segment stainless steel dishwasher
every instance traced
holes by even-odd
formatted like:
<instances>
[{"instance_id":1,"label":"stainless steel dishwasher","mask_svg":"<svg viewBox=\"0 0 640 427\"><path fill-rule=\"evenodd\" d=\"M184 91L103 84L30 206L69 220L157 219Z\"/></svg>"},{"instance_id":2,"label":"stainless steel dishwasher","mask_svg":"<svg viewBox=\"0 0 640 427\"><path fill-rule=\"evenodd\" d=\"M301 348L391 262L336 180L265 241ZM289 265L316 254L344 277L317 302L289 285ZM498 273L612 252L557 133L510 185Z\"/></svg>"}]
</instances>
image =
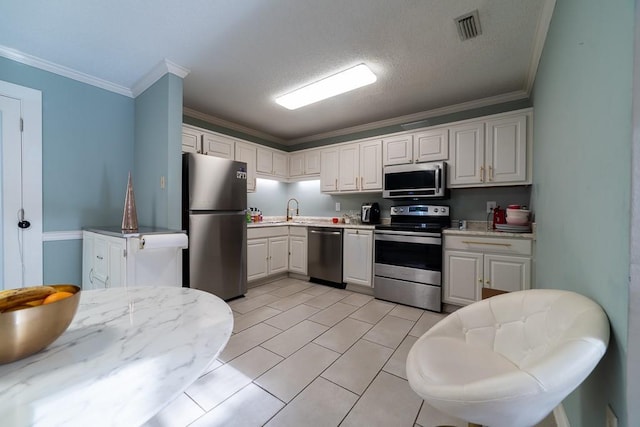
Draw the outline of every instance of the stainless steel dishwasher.
<instances>
[{"instance_id":1,"label":"stainless steel dishwasher","mask_svg":"<svg viewBox=\"0 0 640 427\"><path fill-rule=\"evenodd\" d=\"M325 227L310 227L308 233L308 273L312 281L329 284L343 286L342 273L343 261L343 234L342 229Z\"/></svg>"}]
</instances>

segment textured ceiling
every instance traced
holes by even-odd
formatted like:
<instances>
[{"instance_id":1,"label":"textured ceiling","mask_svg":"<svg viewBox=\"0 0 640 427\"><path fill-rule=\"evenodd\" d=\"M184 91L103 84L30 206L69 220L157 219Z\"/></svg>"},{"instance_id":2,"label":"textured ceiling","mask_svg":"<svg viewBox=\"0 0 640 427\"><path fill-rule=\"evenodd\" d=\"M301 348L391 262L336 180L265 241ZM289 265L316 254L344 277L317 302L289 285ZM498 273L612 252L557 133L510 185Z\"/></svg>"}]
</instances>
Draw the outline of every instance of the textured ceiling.
<instances>
[{"instance_id":1,"label":"textured ceiling","mask_svg":"<svg viewBox=\"0 0 640 427\"><path fill-rule=\"evenodd\" d=\"M280 143L295 143L342 129L438 109L485 98L510 95L524 97L528 95L548 23L544 11L553 7L554 0L185 0L121 0L83 2L68 0L21 0L4 3L0 15L0 45L130 89L162 60L166 59L190 70L184 81L184 107L257 131ZM292 112L274 103L276 96L362 62L367 63L379 78L375 84ZM477 38L461 42L453 19L478 8L482 34Z\"/></svg>"}]
</instances>

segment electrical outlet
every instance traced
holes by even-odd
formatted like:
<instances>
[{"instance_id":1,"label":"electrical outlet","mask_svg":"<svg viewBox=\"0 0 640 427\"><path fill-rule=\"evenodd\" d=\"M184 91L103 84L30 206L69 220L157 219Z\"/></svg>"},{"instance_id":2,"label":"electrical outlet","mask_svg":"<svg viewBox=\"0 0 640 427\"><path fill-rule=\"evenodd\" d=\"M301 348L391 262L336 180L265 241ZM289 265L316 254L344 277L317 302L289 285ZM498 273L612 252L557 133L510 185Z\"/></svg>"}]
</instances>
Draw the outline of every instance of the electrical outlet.
<instances>
[{"instance_id":1,"label":"electrical outlet","mask_svg":"<svg viewBox=\"0 0 640 427\"><path fill-rule=\"evenodd\" d=\"M341 208L341 206L340 202L336 202L335 205L335 210L336 212L340 212Z\"/></svg>"},{"instance_id":2,"label":"electrical outlet","mask_svg":"<svg viewBox=\"0 0 640 427\"><path fill-rule=\"evenodd\" d=\"M610 405L606 405L606 421L605 426L608 427L616 427L618 426L618 422L617 418Z\"/></svg>"},{"instance_id":3,"label":"electrical outlet","mask_svg":"<svg viewBox=\"0 0 640 427\"><path fill-rule=\"evenodd\" d=\"M486 204L486 211L487 213L491 213L491 212L497 205L496 201L487 201Z\"/></svg>"}]
</instances>

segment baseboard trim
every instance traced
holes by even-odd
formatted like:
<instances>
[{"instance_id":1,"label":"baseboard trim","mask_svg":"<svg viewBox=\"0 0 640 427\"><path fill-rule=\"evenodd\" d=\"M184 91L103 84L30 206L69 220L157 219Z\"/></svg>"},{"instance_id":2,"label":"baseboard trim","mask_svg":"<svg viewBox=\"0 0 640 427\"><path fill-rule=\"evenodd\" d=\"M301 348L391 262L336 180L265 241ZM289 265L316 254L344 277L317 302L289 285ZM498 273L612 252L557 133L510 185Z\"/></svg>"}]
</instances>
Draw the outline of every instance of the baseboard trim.
<instances>
[{"instance_id":1,"label":"baseboard trim","mask_svg":"<svg viewBox=\"0 0 640 427\"><path fill-rule=\"evenodd\" d=\"M553 414L554 418L557 427L570 427L570 424L563 406L564 405L560 404L555 408L554 407Z\"/></svg>"}]
</instances>

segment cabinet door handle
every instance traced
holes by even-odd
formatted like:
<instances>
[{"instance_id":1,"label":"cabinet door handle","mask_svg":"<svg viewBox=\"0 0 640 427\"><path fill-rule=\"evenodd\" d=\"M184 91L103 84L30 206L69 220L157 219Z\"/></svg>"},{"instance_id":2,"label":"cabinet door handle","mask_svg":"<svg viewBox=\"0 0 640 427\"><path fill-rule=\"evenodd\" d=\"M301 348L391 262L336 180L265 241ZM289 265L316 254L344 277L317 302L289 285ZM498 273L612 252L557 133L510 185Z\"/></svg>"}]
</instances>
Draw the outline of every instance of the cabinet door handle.
<instances>
[{"instance_id":1,"label":"cabinet door handle","mask_svg":"<svg viewBox=\"0 0 640 427\"><path fill-rule=\"evenodd\" d=\"M338 188L338 180L336 177L335 182L335 190L339 189Z\"/></svg>"},{"instance_id":2,"label":"cabinet door handle","mask_svg":"<svg viewBox=\"0 0 640 427\"><path fill-rule=\"evenodd\" d=\"M488 285L490 285L490 280L485 280L485 283Z\"/></svg>"},{"instance_id":3,"label":"cabinet door handle","mask_svg":"<svg viewBox=\"0 0 640 427\"><path fill-rule=\"evenodd\" d=\"M360 186L361 188L359 189L363 190L364 189L363 186L363 178L361 175L360 180Z\"/></svg>"},{"instance_id":4,"label":"cabinet door handle","mask_svg":"<svg viewBox=\"0 0 640 427\"><path fill-rule=\"evenodd\" d=\"M95 257L99 260L103 260L103 257L99 255L98 255Z\"/></svg>"},{"instance_id":5,"label":"cabinet door handle","mask_svg":"<svg viewBox=\"0 0 640 427\"><path fill-rule=\"evenodd\" d=\"M95 269L91 268L89 274L89 279L91 284L94 284L93 279L93 274L94 270Z\"/></svg>"},{"instance_id":6,"label":"cabinet door handle","mask_svg":"<svg viewBox=\"0 0 640 427\"><path fill-rule=\"evenodd\" d=\"M481 283L483 282L483 279L482 278L478 278L478 282Z\"/></svg>"},{"instance_id":7,"label":"cabinet door handle","mask_svg":"<svg viewBox=\"0 0 640 427\"><path fill-rule=\"evenodd\" d=\"M488 173L489 177L488 180L491 181L493 180L493 169L491 165L489 167L489 175Z\"/></svg>"},{"instance_id":8,"label":"cabinet door handle","mask_svg":"<svg viewBox=\"0 0 640 427\"><path fill-rule=\"evenodd\" d=\"M464 241L461 243L468 244L484 245L503 246L508 247L512 246L512 244L506 243L485 242L472 241Z\"/></svg>"},{"instance_id":9,"label":"cabinet door handle","mask_svg":"<svg viewBox=\"0 0 640 427\"><path fill-rule=\"evenodd\" d=\"M484 182L484 166L481 166L480 169L480 176L481 182Z\"/></svg>"}]
</instances>

